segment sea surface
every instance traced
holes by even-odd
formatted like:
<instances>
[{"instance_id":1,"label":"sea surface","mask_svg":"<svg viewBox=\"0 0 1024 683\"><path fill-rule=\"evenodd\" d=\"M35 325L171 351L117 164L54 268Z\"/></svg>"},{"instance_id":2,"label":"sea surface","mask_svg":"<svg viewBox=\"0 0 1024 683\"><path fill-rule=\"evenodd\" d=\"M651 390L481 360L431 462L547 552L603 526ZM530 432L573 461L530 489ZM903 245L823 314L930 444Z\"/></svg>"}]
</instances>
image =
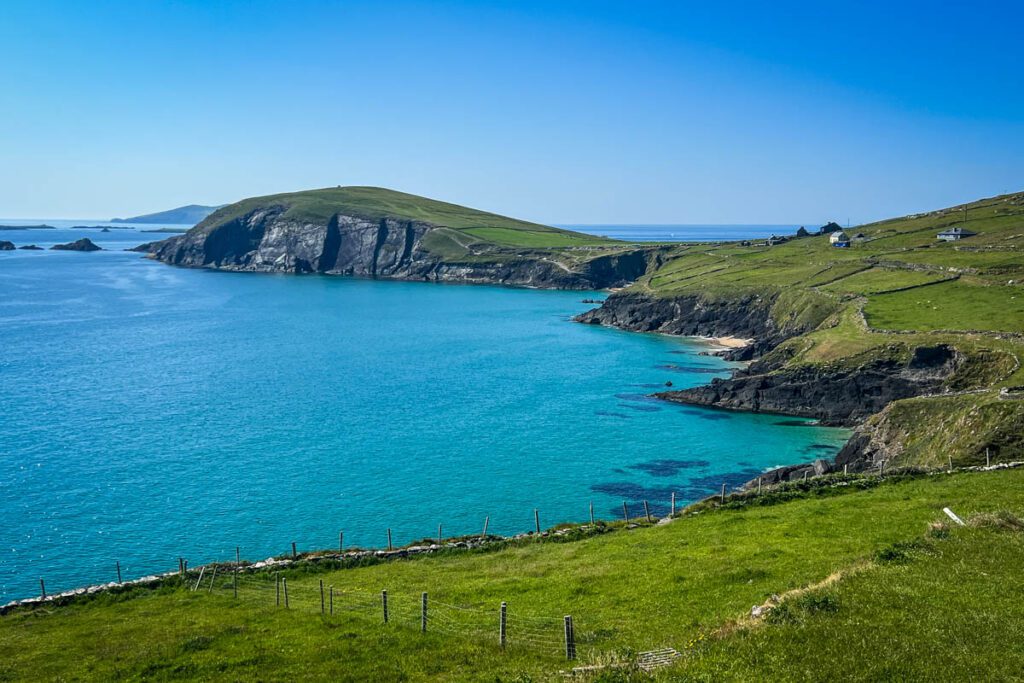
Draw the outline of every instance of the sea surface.
<instances>
[{"instance_id":1,"label":"sea surface","mask_svg":"<svg viewBox=\"0 0 1024 683\"><path fill-rule=\"evenodd\" d=\"M0 239L47 246L89 235L105 252L7 251L0 258L0 599L34 596L43 577L50 592L114 579L118 561L126 578L176 568L180 555L192 563L233 558L236 545L252 560L299 549L336 547L341 530L347 546L382 547L391 527L396 545L435 535L479 533L486 516L493 534L530 531L535 507L544 526L587 519L591 501L599 518L620 518L624 499L637 516L648 499L654 513L664 514L674 491L684 503L750 479L766 468L833 455L848 433L780 416L739 414L664 403L646 396L667 386L688 387L726 376L734 365L699 353L707 347L699 341L585 326L569 320L605 294L363 280L337 277L237 274L174 268L120 250L161 236L133 231L62 230L0 231Z\"/></svg>"},{"instance_id":2,"label":"sea surface","mask_svg":"<svg viewBox=\"0 0 1024 683\"><path fill-rule=\"evenodd\" d=\"M666 241L691 242L766 239L774 235L781 236L796 234L800 224L678 224L650 225L638 224L612 225L566 224L557 227L600 236L629 241ZM808 230L813 228L808 223Z\"/></svg>"}]
</instances>

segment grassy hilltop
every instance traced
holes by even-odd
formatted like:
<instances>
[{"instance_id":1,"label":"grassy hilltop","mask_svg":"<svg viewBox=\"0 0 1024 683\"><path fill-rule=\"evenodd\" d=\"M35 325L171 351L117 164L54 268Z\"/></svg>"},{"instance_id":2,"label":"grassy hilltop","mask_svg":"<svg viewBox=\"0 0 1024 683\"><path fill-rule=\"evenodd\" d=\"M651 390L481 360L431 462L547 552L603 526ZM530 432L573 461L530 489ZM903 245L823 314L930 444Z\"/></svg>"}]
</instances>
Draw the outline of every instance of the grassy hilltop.
<instances>
[{"instance_id":1,"label":"grassy hilltop","mask_svg":"<svg viewBox=\"0 0 1024 683\"><path fill-rule=\"evenodd\" d=\"M334 214L343 213L375 221L385 218L424 222L446 229L448 238L463 247L483 242L512 247L555 248L577 246L609 246L617 241L508 217L420 196L383 188L366 186L340 186L249 198L222 208L212 214L197 227L208 229L238 218L258 208L269 206L283 206L287 209L282 218L302 221L327 222ZM444 248L440 240L436 246Z\"/></svg>"},{"instance_id":2,"label":"grassy hilltop","mask_svg":"<svg viewBox=\"0 0 1024 683\"><path fill-rule=\"evenodd\" d=\"M174 265L251 272L319 273L334 275L551 288L594 289L628 284L646 271L651 251L631 244L533 223L384 188L336 187L250 198L219 209L184 235L141 247L160 260Z\"/></svg>"},{"instance_id":3,"label":"grassy hilltop","mask_svg":"<svg viewBox=\"0 0 1024 683\"><path fill-rule=\"evenodd\" d=\"M173 582L157 590L133 590L59 608L17 611L0 618L0 679L121 680L561 680L558 671L581 665L634 662L637 653L670 646L683 656L655 674L659 680L746 680L763 677L766 665L777 680L837 680L856 674L867 679L939 680L1008 679L1024 668L1022 650L1007 645L1020 639L1024 613L1016 591L1008 590L1024 557L1024 536L1020 520L999 510L1024 511L1024 469L877 480L853 478L841 487L822 480L764 495L734 496L724 507L706 502L670 524L626 529L620 523L589 533L584 528L544 542L522 541L498 550L450 553L341 569L311 565L286 571L290 608L277 607L273 574L243 577L236 600L224 569L214 583L208 571L199 592ZM562 646L562 614L573 614L578 661L566 663ZM580 680L647 680L637 671L600 668ZM935 527L946 505L977 522L974 528ZM319 581L335 589L334 614L320 615ZM498 647L498 604L508 601L507 650ZM750 609L775 595L783 599L763 620L749 620ZM428 633L420 633L420 591L429 592ZM381 623L380 590L389 590L390 624Z\"/></svg>"}]
</instances>

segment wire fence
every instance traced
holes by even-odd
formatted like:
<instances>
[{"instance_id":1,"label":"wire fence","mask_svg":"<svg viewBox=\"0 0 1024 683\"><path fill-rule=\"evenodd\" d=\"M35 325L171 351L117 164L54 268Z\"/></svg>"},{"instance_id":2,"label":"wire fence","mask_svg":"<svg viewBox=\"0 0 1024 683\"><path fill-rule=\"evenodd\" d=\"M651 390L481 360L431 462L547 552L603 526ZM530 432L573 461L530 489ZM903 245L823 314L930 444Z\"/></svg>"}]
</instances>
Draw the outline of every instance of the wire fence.
<instances>
[{"instance_id":1,"label":"wire fence","mask_svg":"<svg viewBox=\"0 0 1024 683\"><path fill-rule=\"evenodd\" d=\"M489 606L455 604L431 598L428 593L373 591L347 588L343 589L311 579L290 580L277 574L244 572L229 564L188 572L188 586L193 591L225 595L270 609L288 610L301 614L317 614L328 619L356 618L364 622L375 623L381 628L393 628L432 633L489 644L495 648L524 650L540 656L573 660L592 653L594 649L592 638L581 651L572 617L534 614L518 610L504 602Z\"/></svg>"}]
</instances>

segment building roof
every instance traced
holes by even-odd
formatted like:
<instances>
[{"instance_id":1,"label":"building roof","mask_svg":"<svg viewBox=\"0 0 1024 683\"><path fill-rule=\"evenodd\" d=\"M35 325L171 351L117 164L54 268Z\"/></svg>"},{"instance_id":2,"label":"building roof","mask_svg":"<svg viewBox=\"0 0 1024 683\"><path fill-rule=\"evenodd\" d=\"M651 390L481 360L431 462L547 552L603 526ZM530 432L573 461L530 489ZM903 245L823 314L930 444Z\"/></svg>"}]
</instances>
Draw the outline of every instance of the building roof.
<instances>
[{"instance_id":1,"label":"building roof","mask_svg":"<svg viewBox=\"0 0 1024 683\"><path fill-rule=\"evenodd\" d=\"M844 231L841 231L830 233L830 243L843 242L848 242L849 238Z\"/></svg>"},{"instance_id":2,"label":"building roof","mask_svg":"<svg viewBox=\"0 0 1024 683\"><path fill-rule=\"evenodd\" d=\"M956 228L948 229L937 234L940 236L949 236L968 237L977 235L977 233L957 226Z\"/></svg>"}]
</instances>

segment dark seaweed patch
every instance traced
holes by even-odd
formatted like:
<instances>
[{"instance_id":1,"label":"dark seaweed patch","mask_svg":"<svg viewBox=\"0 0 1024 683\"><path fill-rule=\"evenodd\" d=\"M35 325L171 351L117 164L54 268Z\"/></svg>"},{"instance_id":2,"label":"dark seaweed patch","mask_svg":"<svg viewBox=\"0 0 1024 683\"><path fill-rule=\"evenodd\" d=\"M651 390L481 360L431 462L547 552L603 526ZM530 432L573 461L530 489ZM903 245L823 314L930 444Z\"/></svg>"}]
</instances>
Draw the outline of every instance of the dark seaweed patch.
<instances>
[{"instance_id":1,"label":"dark seaweed patch","mask_svg":"<svg viewBox=\"0 0 1024 683\"><path fill-rule=\"evenodd\" d=\"M817 423L809 421L791 420L783 420L772 423L775 425L782 426L802 427L813 426L817 426Z\"/></svg>"},{"instance_id":2,"label":"dark seaweed patch","mask_svg":"<svg viewBox=\"0 0 1024 683\"><path fill-rule=\"evenodd\" d=\"M621 393L615 394L615 398L626 401L643 402L643 403L658 402L659 400L648 395L637 393Z\"/></svg>"},{"instance_id":3,"label":"dark seaweed patch","mask_svg":"<svg viewBox=\"0 0 1024 683\"><path fill-rule=\"evenodd\" d=\"M659 459L627 466L629 469L640 470L652 476L661 477L667 477L677 475L682 469L702 468L710 466L710 462L705 460L685 460Z\"/></svg>"},{"instance_id":4,"label":"dark seaweed patch","mask_svg":"<svg viewBox=\"0 0 1024 683\"><path fill-rule=\"evenodd\" d=\"M625 419L629 419L630 416L625 414L610 411L598 410L600 411L595 411L595 415L602 416L615 417Z\"/></svg>"},{"instance_id":5,"label":"dark seaweed patch","mask_svg":"<svg viewBox=\"0 0 1024 683\"><path fill-rule=\"evenodd\" d=\"M639 405L624 403L620 403L619 406L629 409L642 412L656 412L662 410L662 408L658 406L648 405Z\"/></svg>"},{"instance_id":6,"label":"dark seaweed patch","mask_svg":"<svg viewBox=\"0 0 1024 683\"><path fill-rule=\"evenodd\" d=\"M824 444L812 444L808 446L803 450L811 451L814 450L833 451L838 450L838 447L830 445Z\"/></svg>"},{"instance_id":7,"label":"dark seaweed patch","mask_svg":"<svg viewBox=\"0 0 1024 683\"><path fill-rule=\"evenodd\" d=\"M654 365L655 369L679 373L700 374L724 374L732 371L727 368L715 368L703 366L671 364Z\"/></svg>"},{"instance_id":8,"label":"dark seaweed patch","mask_svg":"<svg viewBox=\"0 0 1024 683\"><path fill-rule=\"evenodd\" d=\"M685 409L679 412L690 415L703 419L713 421L727 420L732 418L730 414L723 412Z\"/></svg>"}]
</instances>

